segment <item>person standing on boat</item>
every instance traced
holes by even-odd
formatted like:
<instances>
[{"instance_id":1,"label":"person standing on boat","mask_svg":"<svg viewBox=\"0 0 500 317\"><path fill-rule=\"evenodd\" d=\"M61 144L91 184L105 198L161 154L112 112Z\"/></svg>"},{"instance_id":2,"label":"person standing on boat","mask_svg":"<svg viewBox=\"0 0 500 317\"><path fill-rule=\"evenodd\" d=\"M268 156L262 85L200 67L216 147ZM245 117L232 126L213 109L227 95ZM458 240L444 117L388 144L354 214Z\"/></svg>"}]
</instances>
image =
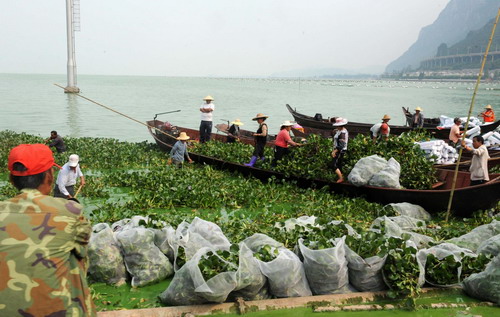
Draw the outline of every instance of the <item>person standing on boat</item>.
<instances>
[{"instance_id":1,"label":"person standing on boat","mask_svg":"<svg viewBox=\"0 0 500 317\"><path fill-rule=\"evenodd\" d=\"M478 115L481 117L482 117L485 123L494 122L495 122L495 115L491 105L487 105L485 108L486 110Z\"/></svg>"},{"instance_id":2,"label":"person standing on boat","mask_svg":"<svg viewBox=\"0 0 500 317\"><path fill-rule=\"evenodd\" d=\"M239 120L241 119L235 119L231 124L230 128L228 130L227 143L233 143L237 141L239 141L240 133L240 128L238 128L244 124Z\"/></svg>"},{"instance_id":3,"label":"person standing on boat","mask_svg":"<svg viewBox=\"0 0 500 317\"><path fill-rule=\"evenodd\" d=\"M389 136L390 132L390 128L388 124L388 123L391 118L389 115L385 114L382 119L382 122L374 125L370 128L371 134L372 132L372 137L374 141L379 137L385 140L387 140Z\"/></svg>"},{"instance_id":4,"label":"person standing on boat","mask_svg":"<svg viewBox=\"0 0 500 317\"><path fill-rule=\"evenodd\" d=\"M457 117L455 118L454 119L454 124L450 129L449 140L450 138L450 146L452 146L456 148L460 145L459 141L462 136L462 134L460 131L461 119Z\"/></svg>"},{"instance_id":5,"label":"person standing on boat","mask_svg":"<svg viewBox=\"0 0 500 317\"><path fill-rule=\"evenodd\" d=\"M463 140L462 143L462 147L473 154L472 160L470 168L471 175L471 179L470 186L479 185L489 181L488 166L489 152L484 144L484 140L482 136L474 136L473 139L473 148L469 148Z\"/></svg>"},{"instance_id":6,"label":"person standing on boat","mask_svg":"<svg viewBox=\"0 0 500 317\"><path fill-rule=\"evenodd\" d=\"M420 112L423 110L419 107L417 107L415 108L415 112L412 116L411 126L409 126L413 129L416 129L423 128L424 124L424 115Z\"/></svg>"},{"instance_id":7,"label":"person standing on boat","mask_svg":"<svg viewBox=\"0 0 500 317\"><path fill-rule=\"evenodd\" d=\"M290 154L289 146L301 146L292 140L290 134L291 128L293 124L289 121L286 121L281 124L280 131L276 138L274 152L274 158L271 165L273 167L275 167L278 161L282 159L286 155Z\"/></svg>"},{"instance_id":8,"label":"person standing on boat","mask_svg":"<svg viewBox=\"0 0 500 317\"><path fill-rule=\"evenodd\" d=\"M338 177L337 183L340 183L344 181L343 175L341 171L343 163L343 158L347 150L348 140L348 132L345 127L349 120L342 118L338 117L340 118L336 118L335 123L331 124L336 128L336 132L333 138L333 150L331 154L333 161L332 166L335 172Z\"/></svg>"},{"instance_id":9,"label":"person standing on boat","mask_svg":"<svg viewBox=\"0 0 500 317\"><path fill-rule=\"evenodd\" d=\"M253 135L255 139L255 148L250 162L244 165L247 166L253 167L259 157L263 161L265 158L264 150L267 142L268 130L267 124L263 122L269 117L261 113L259 113L251 120L259 122L259 126L258 130Z\"/></svg>"},{"instance_id":10,"label":"person standing on boat","mask_svg":"<svg viewBox=\"0 0 500 317\"><path fill-rule=\"evenodd\" d=\"M47 146L51 147L55 147L57 152L60 153L62 153L66 151L66 147L64 142L62 138L57 132L57 131L52 130L51 133L50 137L45 141L46 143L50 141L52 142Z\"/></svg>"},{"instance_id":11,"label":"person standing on boat","mask_svg":"<svg viewBox=\"0 0 500 317\"><path fill-rule=\"evenodd\" d=\"M0 202L0 217L1 221L0 240L0 316L97 316L86 276L88 266L87 247L92 230L90 224L83 214L83 206L75 202L50 196L54 177L54 166L61 168L55 164L52 151L46 144L21 144L10 151L8 158L8 167L11 183L21 192L13 198Z\"/></svg>"},{"instance_id":12,"label":"person standing on boat","mask_svg":"<svg viewBox=\"0 0 500 317\"><path fill-rule=\"evenodd\" d=\"M200 142L203 143L210 141L212 130L212 121L213 114L212 114L215 109L215 107L212 101L214 100L212 96L209 95L204 98L205 103L200 106L201 117L200 130L199 128L200 136Z\"/></svg>"},{"instance_id":13,"label":"person standing on boat","mask_svg":"<svg viewBox=\"0 0 500 317\"><path fill-rule=\"evenodd\" d=\"M175 139L179 140L175 143L170 152L170 156L171 162L175 164L178 168L181 168L183 164L185 159L187 159L189 163L193 163L193 160L191 159L187 150L187 140L191 139L190 138L186 133L187 132L181 132L179 136Z\"/></svg>"},{"instance_id":14,"label":"person standing on boat","mask_svg":"<svg viewBox=\"0 0 500 317\"><path fill-rule=\"evenodd\" d=\"M74 188L78 176L80 179L80 186L85 186L85 179L79 165L79 156L76 154L71 154L67 163L63 165L59 173L57 178L56 183L54 190L54 197L65 198L73 198L75 194Z\"/></svg>"}]
</instances>

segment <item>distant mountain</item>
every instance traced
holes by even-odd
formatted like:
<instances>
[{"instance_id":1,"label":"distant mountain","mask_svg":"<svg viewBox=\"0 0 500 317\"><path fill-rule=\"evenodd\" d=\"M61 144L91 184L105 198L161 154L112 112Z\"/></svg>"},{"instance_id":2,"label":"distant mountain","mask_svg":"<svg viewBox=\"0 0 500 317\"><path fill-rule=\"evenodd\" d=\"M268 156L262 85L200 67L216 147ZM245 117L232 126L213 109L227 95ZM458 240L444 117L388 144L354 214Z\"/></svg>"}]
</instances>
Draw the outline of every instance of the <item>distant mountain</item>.
<instances>
[{"instance_id":1,"label":"distant mountain","mask_svg":"<svg viewBox=\"0 0 500 317\"><path fill-rule=\"evenodd\" d=\"M373 75L377 75L383 72L384 66L368 66L363 68L357 69L326 68L314 68L297 70L293 70L278 72L271 74L271 77L279 77L283 78L290 77L301 77L305 78L310 77L318 77L333 78L337 77L339 78L367 76Z\"/></svg>"},{"instance_id":2,"label":"distant mountain","mask_svg":"<svg viewBox=\"0 0 500 317\"><path fill-rule=\"evenodd\" d=\"M400 71L410 66L413 69L418 68L422 60L435 56L438 48L440 44L444 43L449 47L464 39L470 31L477 30L483 27L491 18L495 17L500 5L500 0L451 0L434 23L422 29L416 42L401 56L387 66L385 71L391 73L395 71Z\"/></svg>"}]
</instances>

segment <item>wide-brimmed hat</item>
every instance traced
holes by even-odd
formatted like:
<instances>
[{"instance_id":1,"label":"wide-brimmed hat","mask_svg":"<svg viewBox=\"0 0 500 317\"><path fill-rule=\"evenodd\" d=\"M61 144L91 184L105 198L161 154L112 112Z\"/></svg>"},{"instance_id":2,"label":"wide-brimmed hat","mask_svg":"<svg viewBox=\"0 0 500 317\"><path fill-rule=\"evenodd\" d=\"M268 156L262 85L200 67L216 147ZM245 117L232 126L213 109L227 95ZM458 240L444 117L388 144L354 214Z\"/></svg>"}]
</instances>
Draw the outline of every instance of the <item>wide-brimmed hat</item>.
<instances>
[{"instance_id":1,"label":"wide-brimmed hat","mask_svg":"<svg viewBox=\"0 0 500 317\"><path fill-rule=\"evenodd\" d=\"M293 123L288 120L287 120L285 121L280 125L283 126L292 126L295 124Z\"/></svg>"},{"instance_id":2,"label":"wide-brimmed hat","mask_svg":"<svg viewBox=\"0 0 500 317\"><path fill-rule=\"evenodd\" d=\"M486 107L485 105L485 109L492 109L492 106L491 105L487 105Z\"/></svg>"},{"instance_id":3,"label":"wide-brimmed hat","mask_svg":"<svg viewBox=\"0 0 500 317\"><path fill-rule=\"evenodd\" d=\"M382 119L383 120L390 120L391 118L389 115L385 114Z\"/></svg>"},{"instance_id":4,"label":"wide-brimmed hat","mask_svg":"<svg viewBox=\"0 0 500 317\"><path fill-rule=\"evenodd\" d=\"M423 110L419 107L417 107L416 106L415 111L421 111Z\"/></svg>"},{"instance_id":5,"label":"wide-brimmed hat","mask_svg":"<svg viewBox=\"0 0 500 317\"><path fill-rule=\"evenodd\" d=\"M333 126L342 126L347 124L348 122L348 120L344 118L338 117L332 125Z\"/></svg>"},{"instance_id":6,"label":"wide-brimmed hat","mask_svg":"<svg viewBox=\"0 0 500 317\"><path fill-rule=\"evenodd\" d=\"M256 121L258 119L265 119L269 117L270 116L267 116L261 113L259 113L251 120Z\"/></svg>"},{"instance_id":7,"label":"wide-brimmed hat","mask_svg":"<svg viewBox=\"0 0 500 317\"><path fill-rule=\"evenodd\" d=\"M185 133L187 132L181 132L179 136L180 137L175 138L178 140L188 140L191 138Z\"/></svg>"},{"instance_id":8,"label":"wide-brimmed hat","mask_svg":"<svg viewBox=\"0 0 500 317\"><path fill-rule=\"evenodd\" d=\"M215 99L211 96L209 95L205 97L204 96L203 100L208 101L208 100L212 101Z\"/></svg>"},{"instance_id":9,"label":"wide-brimmed hat","mask_svg":"<svg viewBox=\"0 0 500 317\"><path fill-rule=\"evenodd\" d=\"M68 165L71 167L76 167L78 165L79 161L79 156L76 154L72 154L69 156Z\"/></svg>"},{"instance_id":10,"label":"wide-brimmed hat","mask_svg":"<svg viewBox=\"0 0 500 317\"><path fill-rule=\"evenodd\" d=\"M239 120L241 119L236 119L230 123L238 126L245 125Z\"/></svg>"}]
</instances>

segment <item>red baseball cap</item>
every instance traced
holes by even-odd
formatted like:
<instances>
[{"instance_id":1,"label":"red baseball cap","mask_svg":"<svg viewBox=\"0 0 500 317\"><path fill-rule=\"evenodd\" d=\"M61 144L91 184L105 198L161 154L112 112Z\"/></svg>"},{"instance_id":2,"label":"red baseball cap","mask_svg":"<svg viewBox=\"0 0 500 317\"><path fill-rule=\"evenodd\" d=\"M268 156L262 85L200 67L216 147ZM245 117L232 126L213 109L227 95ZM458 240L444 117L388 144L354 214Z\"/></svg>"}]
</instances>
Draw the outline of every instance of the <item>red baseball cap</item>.
<instances>
[{"instance_id":1,"label":"red baseball cap","mask_svg":"<svg viewBox=\"0 0 500 317\"><path fill-rule=\"evenodd\" d=\"M51 149L47 146L43 144L21 144L10 151L8 159L8 168L13 176L26 176L35 175L46 171L53 166L61 167L55 163ZM17 171L13 170L14 163L18 162L22 164L28 169L25 171Z\"/></svg>"}]
</instances>

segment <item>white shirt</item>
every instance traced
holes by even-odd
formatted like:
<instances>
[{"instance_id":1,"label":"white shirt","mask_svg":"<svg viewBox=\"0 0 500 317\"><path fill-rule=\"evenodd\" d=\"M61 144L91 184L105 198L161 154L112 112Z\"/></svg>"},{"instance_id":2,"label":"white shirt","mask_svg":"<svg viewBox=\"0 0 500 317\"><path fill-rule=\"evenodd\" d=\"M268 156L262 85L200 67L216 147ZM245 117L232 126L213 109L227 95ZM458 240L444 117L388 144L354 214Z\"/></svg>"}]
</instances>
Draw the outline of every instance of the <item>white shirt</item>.
<instances>
[{"instance_id":1,"label":"white shirt","mask_svg":"<svg viewBox=\"0 0 500 317\"><path fill-rule=\"evenodd\" d=\"M78 176L79 177L83 176L83 173L82 173L79 165L78 164L75 171L71 170L71 169L68 163L67 163L62 166L62 168L59 172L56 182L56 184L63 195L69 195L69 193L66 189L66 186L72 186L76 184L76 180Z\"/></svg>"},{"instance_id":2,"label":"white shirt","mask_svg":"<svg viewBox=\"0 0 500 317\"><path fill-rule=\"evenodd\" d=\"M381 123L377 123L373 125L370 129L370 132L371 130L373 136L376 137L378 136L382 123L380 122Z\"/></svg>"},{"instance_id":3,"label":"white shirt","mask_svg":"<svg viewBox=\"0 0 500 317\"><path fill-rule=\"evenodd\" d=\"M215 107L213 103L208 103L210 104L205 103L200 106L200 109L212 109L212 111L210 112L201 112L201 120L204 121L212 121L212 115L214 109L215 111Z\"/></svg>"},{"instance_id":4,"label":"white shirt","mask_svg":"<svg viewBox=\"0 0 500 317\"><path fill-rule=\"evenodd\" d=\"M473 155L471 164L470 168L471 176L471 180L482 180L489 181L488 168L488 161L489 157L488 150L484 144L476 149L472 150Z\"/></svg>"}]
</instances>

